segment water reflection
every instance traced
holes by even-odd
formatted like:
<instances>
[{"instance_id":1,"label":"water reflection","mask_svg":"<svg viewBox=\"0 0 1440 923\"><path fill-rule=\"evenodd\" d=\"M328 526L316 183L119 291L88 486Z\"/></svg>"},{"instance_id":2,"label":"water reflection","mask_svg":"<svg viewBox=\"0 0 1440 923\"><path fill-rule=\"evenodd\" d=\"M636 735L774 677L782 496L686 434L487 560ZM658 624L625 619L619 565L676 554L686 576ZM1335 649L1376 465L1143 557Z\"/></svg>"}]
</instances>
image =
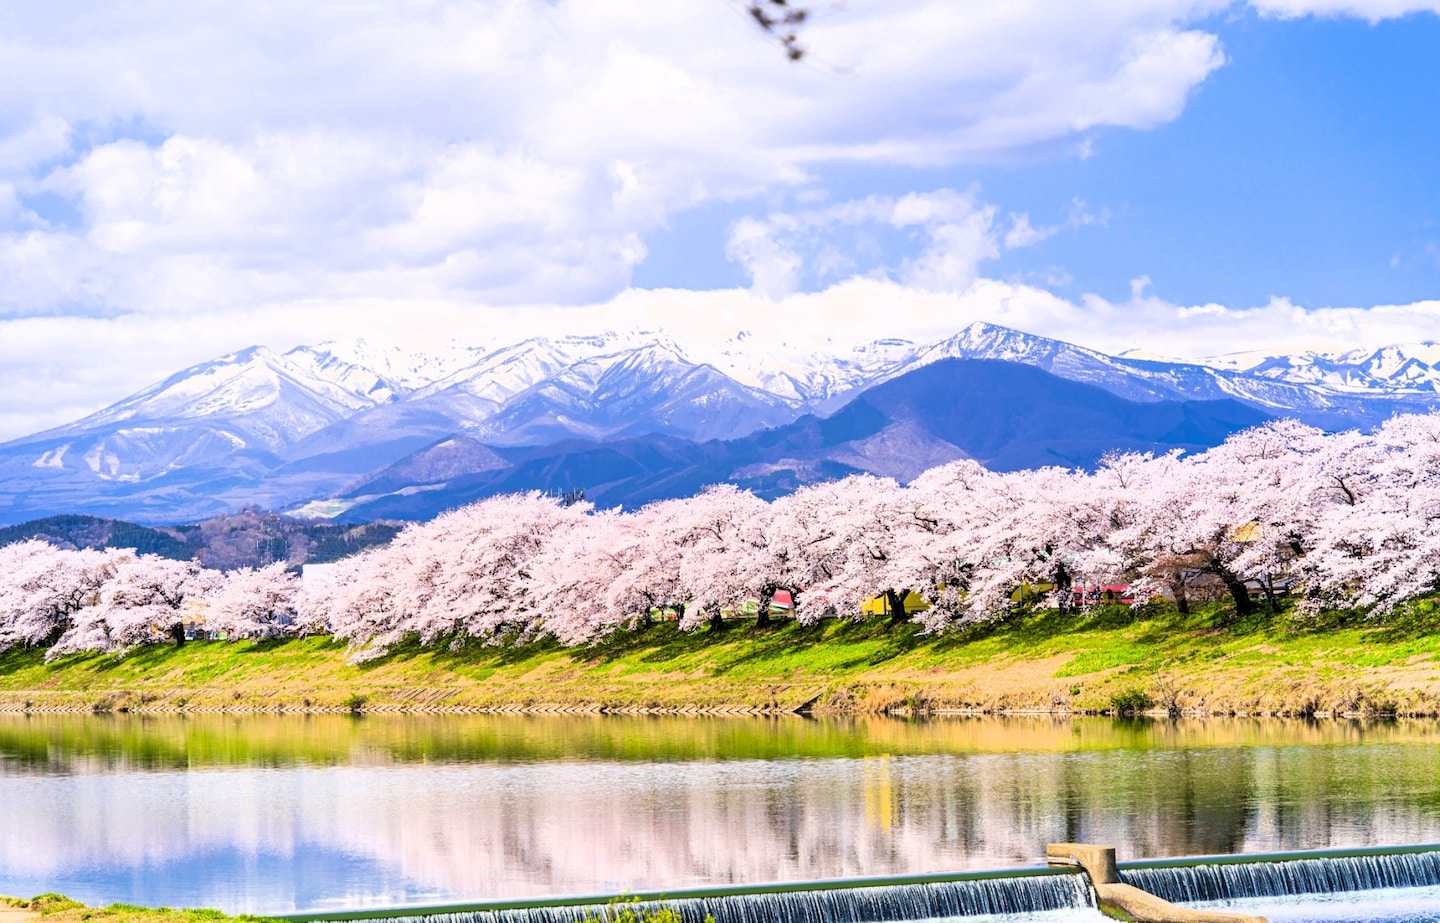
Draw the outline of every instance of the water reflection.
<instances>
[{"instance_id":1,"label":"water reflection","mask_svg":"<svg viewBox=\"0 0 1440 923\"><path fill-rule=\"evenodd\" d=\"M1032 863L1047 841L1072 839L1113 841L1126 856L1152 856L1440 841L1440 727L1424 722L1307 724L1267 721L1113 722L1101 719L957 719L926 722L489 717L443 718L12 718L0 719L0 894L62 890L86 900L120 900L262 911L944 870Z\"/></svg>"}]
</instances>

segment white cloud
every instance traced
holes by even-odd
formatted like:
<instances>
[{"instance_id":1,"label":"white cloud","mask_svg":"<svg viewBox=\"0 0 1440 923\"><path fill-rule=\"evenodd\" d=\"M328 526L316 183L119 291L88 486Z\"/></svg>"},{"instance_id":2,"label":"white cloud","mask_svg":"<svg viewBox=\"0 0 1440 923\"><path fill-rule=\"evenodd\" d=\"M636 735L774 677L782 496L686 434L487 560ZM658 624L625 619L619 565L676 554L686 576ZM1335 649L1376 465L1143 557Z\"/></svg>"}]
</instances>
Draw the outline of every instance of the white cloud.
<instances>
[{"instance_id":1,"label":"white cloud","mask_svg":"<svg viewBox=\"0 0 1440 923\"><path fill-rule=\"evenodd\" d=\"M1251 5L1263 15L1285 18L1299 18L1307 16L1336 17L1348 17L1364 19L1372 23L1413 14L1426 12L1435 13L1440 12L1440 2L1416 2L1412 0L1251 0Z\"/></svg>"},{"instance_id":2,"label":"white cloud","mask_svg":"<svg viewBox=\"0 0 1440 923\"><path fill-rule=\"evenodd\" d=\"M25 197L43 192L71 202L76 217L55 223L13 206L0 215L0 264L27 263L23 277L0 284L0 309L10 313L208 311L275 297L340 297L384 291L505 303L600 300L622 289L645 252L644 238L686 207L807 184L813 167L840 160L927 164L1002 158L1034 145L1077 144L1095 126L1147 127L1176 117L1191 90L1223 61L1214 36L1186 24L1225 3L1166 0L1065 5L998 0L962 5L936 0L860 3L808 25L806 39L822 67L792 66L727 4L715 2L440 0L426 4L266 2L221 7L141 0L115 7L11 5L1 12L0 180ZM976 243L974 234L959 227L937 234L941 249L915 257L913 278L955 285Z\"/></svg>"},{"instance_id":3,"label":"white cloud","mask_svg":"<svg viewBox=\"0 0 1440 923\"><path fill-rule=\"evenodd\" d=\"M765 220L747 217L732 224L726 250L728 258L745 266L755 292L773 298L797 291L806 275L824 283L851 275L894 276L916 288L934 291L961 291L975 282L981 262L999 257L994 207L978 202L974 192L942 189L927 193L910 193L901 197L873 196L800 212L772 212ZM888 258L881 236L886 230L914 237L911 256Z\"/></svg>"},{"instance_id":4,"label":"white cloud","mask_svg":"<svg viewBox=\"0 0 1440 923\"><path fill-rule=\"evenodd\" d=\"M731 227L726 246L727 258L742 264L752 280L752 290L763 297L777 299L794 292L799 286L803 263L799 254L779 239L781 233L795 230L794 221L787 221L784 216L773 216L767 222L748 217L740 219Z\"/></svg>"},{"instance_id":5,"label":"white cloud","mask_svg":"<svg viewBox=\"0 0 1440 923\"><path fill-rule=\"evenodd\" d=\"M1011 227L1005 234L1004 241L1006 249L1016 249L1034 245L1051 237L1061 229L1057 226L1048 226L1036 227L1031 224L1028 213L1010 213Z\"/></svg>"}]
</instances>

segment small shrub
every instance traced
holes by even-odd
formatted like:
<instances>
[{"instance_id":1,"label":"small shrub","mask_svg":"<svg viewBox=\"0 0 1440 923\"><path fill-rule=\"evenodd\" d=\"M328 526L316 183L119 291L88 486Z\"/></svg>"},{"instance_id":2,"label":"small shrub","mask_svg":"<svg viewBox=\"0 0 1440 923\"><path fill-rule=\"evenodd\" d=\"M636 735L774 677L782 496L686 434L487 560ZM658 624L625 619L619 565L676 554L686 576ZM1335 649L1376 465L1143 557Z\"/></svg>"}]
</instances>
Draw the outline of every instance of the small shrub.
<instances>
[{"instance_id":1,"label":"small shrub","mask_svg":"<svg viewBox=\"0 0 1440 923\"><path fill-rule=\"evenodd\" d=\"M1110 700L1111 708L1116 714L1125 715L1131 715L1149 710L1154 704L1153 698L1147 693L1139 689L1130 689L1113 694Z\"/></svg>"},{"instance_id":2,"label":"small shrub","mask_svg":"<svg viewBox=\"0 0 1440 923\"><path fill-rule=\"evenodd\" d=\"M86 905L54 892L36 896L29 901L28 909L43 915L84 907Z\"/></svg>"},{"instance_id":3,"label":"small shrub","mask_svg":"<svg viewBox=\"0 0 1440 923\"><path fill-rule=\"evenodd\" d=\"M344 699L343 704L348 711L353 715L358 715L362 714L364 706L368 700L367 696L357 693L352 693Z\"/></svg>"},{"instance_id":4,"label":"small shrub","mask_svg":"<svg viewBox=\"0 0 1440 923\"><path fill-rule=\"evenodd\" d=\"M638 898L623 898L612 902L603 910L598 913L590 912L583 923L683 923L683 917L669 905L650 908L637 908ZM714 923L713 915L707 914L704 923Z\"/></svg>"}]
</instances>

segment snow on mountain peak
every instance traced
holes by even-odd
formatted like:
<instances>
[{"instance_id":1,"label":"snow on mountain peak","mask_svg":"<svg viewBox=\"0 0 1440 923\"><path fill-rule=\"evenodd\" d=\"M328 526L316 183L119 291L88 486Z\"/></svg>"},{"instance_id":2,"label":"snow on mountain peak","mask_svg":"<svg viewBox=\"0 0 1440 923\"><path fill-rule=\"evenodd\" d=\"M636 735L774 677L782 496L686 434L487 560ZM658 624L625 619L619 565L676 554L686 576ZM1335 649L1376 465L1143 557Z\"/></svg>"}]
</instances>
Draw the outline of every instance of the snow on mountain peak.
<instances>
[{"instance_id":1,"label":"snow on mountain peak","mask_svg":"<svg viewBox=\"0 0 1440 923\"><path fill-rule=\"evenodd\" d=\"M297 347L286 356L307 352L313 353L322 358L365 370L384 381L398 396L424 387L478 361L491 350L485 346L453 339L422 352L404 350L397 346L376 346L361 338L345 341L328 341L312 347Z\"/></svg>"},{"instance_id":2,"label":"snow on mountain peak","mask_svg":"<svg viewBox=\"0 0 1440 923\"><path fill-rule=\"evenodd\" d=\"M1291 355L1273 355L1260 352L1236 353L1201 360L1204 365L1266 379L1310 385L1344 393L1378 393L1433 392L1440 390L1440 343L1422 342L1410 344L1397 344L1376 349L1365 348L1336 352L1309 351Z\"/></svg>"},{"instance_id":3,"label":"snow on mountain peak","mask_svg":"<svg viewBox=\"0 0 1440 923\"><path fill-rule=\"evenodd\" d=\"M392 398L388 392L375 393L376 376L304 347L281 356L263 346L253 346L183 370L86 418L38 436L104 432L121 433L141 427L229 427L248 433L259 444L275 449L338 420Z\"/></svg>"},{"instance_id":4,"label":"snow on mountain peak","mask_svg":"<svg viewBox=\"0 0 1440 923\"><path fill-rule=\"evenodd\" d=\"M359 339L296 347L281 355L258 345L186 369L83 420L41 436L65 436L149 425L209 425L240 433L253 444L276 448L337 422L392 406L394 413L365 418L382 431L417 412L462 428L485 421L528 392L547 383L577 395L588 391L596 401L623 390L618 375L642 390L693 378L701 365L768 400L774 398L798 412L832 409L849 394L946 357L1022 362L1138 400L1233 397L1278 410L1333 407L1341 395L1424 396L1440 392L1440 343L1420 343L1340 353L1306 353L1290 356L1241 353L1183 364L1134 350L1115 356L986 322L975 322L946 339L926 345L891 337L848 348L819 349L741 330L724 340L678 341L663 330L645 328L536 337L491 348L455 339L422 354Z\"/></svg>"}]
</instances>

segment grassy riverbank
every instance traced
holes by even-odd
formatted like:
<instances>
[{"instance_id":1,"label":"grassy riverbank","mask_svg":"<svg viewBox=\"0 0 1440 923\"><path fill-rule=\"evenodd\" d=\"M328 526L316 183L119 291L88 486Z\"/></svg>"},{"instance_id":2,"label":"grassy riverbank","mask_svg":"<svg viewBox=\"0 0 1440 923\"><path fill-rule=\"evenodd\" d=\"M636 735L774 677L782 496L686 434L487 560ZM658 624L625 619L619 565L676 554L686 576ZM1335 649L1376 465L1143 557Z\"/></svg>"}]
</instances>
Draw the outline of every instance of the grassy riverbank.
<instances>
[{"instance_id":1,"label":"grassy riverbank","mask_svg":"<svg viewBox=\"0 0 1440 923\"><path fill-rule=\"evenodd\" d=\"M1138 612L1122 608L1068 616L1046 611L936 636L921 635L913 625L831 620L806 628L785 621L763 630L744 622L684 634L666 623L574 650L545 640L523 645L401 646L381 660L351 666L344 645L320 637L281 642L202 642L141 648L124 655L76 655L45 664L41 651L0 653L0 709L42 711L443 711L447 710L782 711L852 712L974 710L1099 711L1122 705L1214 714L1440 714L1440 612L1427 601L1382 624L1341 613L1316 619L1262 613L1237 622L1218 604L1185 617L1162 605Z\"/></svg>"},{"instance_id":2,"label":"grassy riverbank","mask_svg":"<svg viewBox=\"0 0 1440 923\"><path fill-rule=\"evenodd\" d=\"M102 907L90 907L57 894L46 894L27 900L0 896L0 923L211 923L230 920L258 921L263 918L247 916L233 917L214 910L180 910L168 908L147 908L118 904Z\"/></svg>"}]
</instances>

